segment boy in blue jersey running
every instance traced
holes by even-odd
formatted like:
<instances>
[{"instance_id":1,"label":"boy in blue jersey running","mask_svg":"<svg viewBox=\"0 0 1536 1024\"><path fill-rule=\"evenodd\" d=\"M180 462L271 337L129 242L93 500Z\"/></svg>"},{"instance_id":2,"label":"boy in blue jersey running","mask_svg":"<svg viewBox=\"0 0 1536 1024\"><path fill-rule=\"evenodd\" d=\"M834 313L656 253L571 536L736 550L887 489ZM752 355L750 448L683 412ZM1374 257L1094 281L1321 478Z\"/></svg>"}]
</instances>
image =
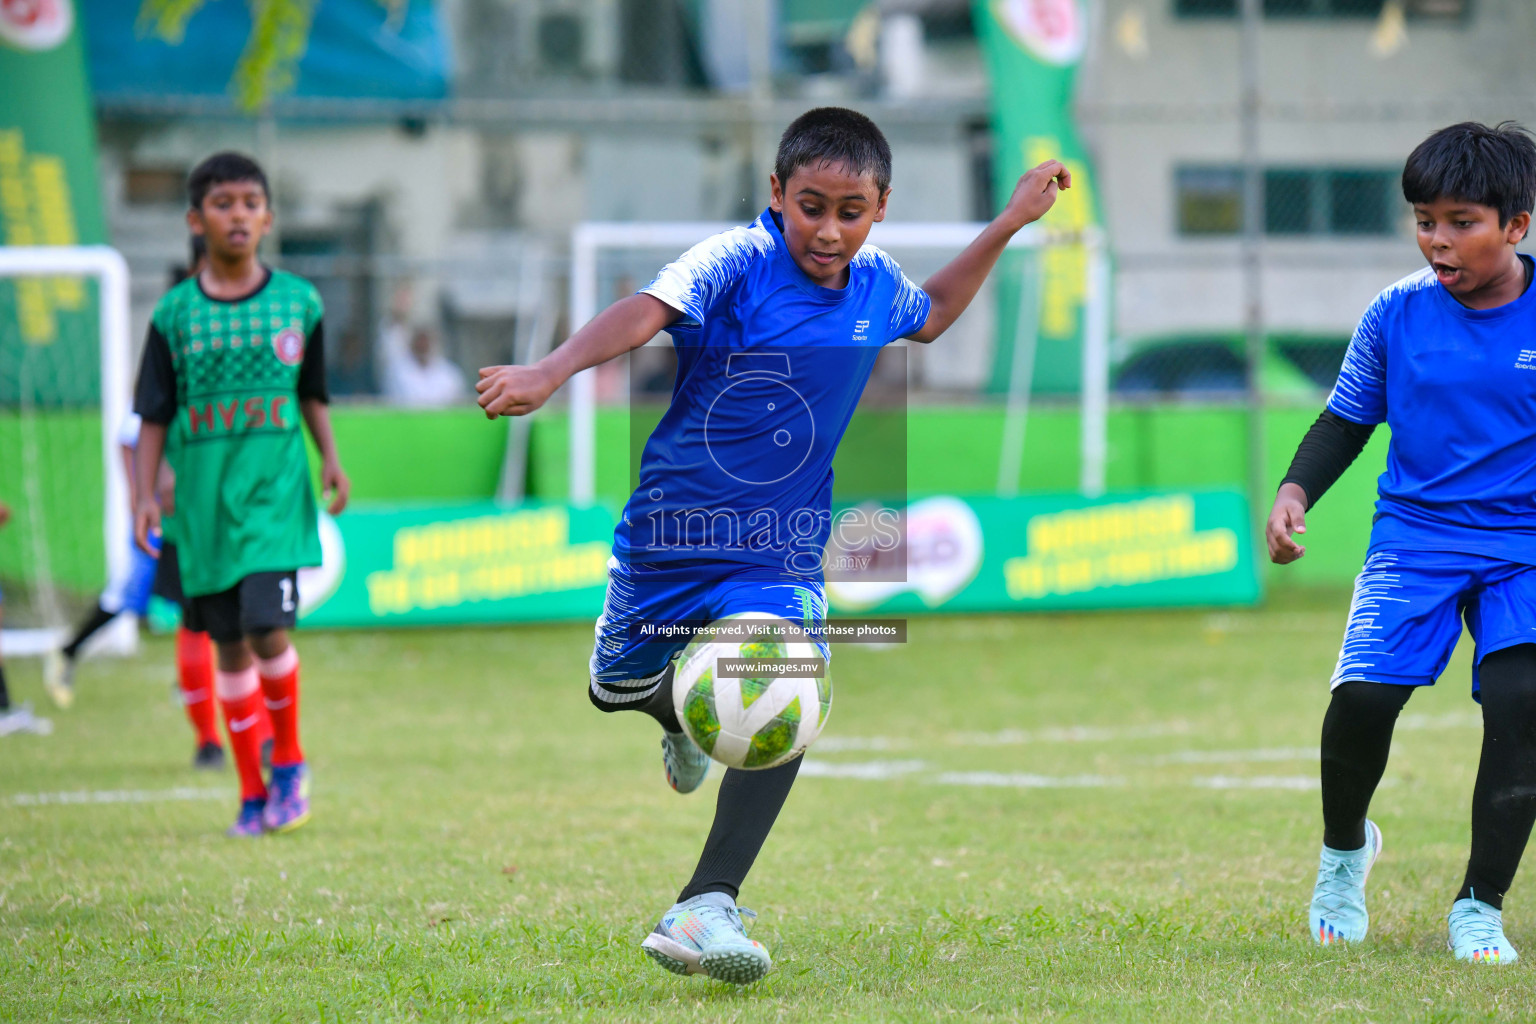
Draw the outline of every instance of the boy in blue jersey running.
<instances>
[{"instance_id":1,"label":"boy in blue jersey running","mask_svg":"<svg viewBox=\"0 0 1536 1024\"><path fill-rule=\"evenodd\" d=\"M643 448L638 483L616 531L607 598L589 668L589 699L603 711L636 710L653 716L663 727L663 763L668 782L681 794L699 787L710 761L683 733L672 710L673 661L689 640L645 641L645 624L702 623L747 613L765 613L803 625L818 642L825 609L821 559L829 536L833 456L883 345L903 337L929 343L965 310L1013 234L1045 213L1071 181L1063 164L1050 160L1023 176L1004 210L971 245L918 289L882 251L864 244L872 225L884 218L890 193L891 157L885 138L867 117L841 108L818 108L799 117L784 132L776 156L771 205L752 224L704 240L665 268L646 289L607 308L537 365L483 368L478 401L489 417L532 413L573 374L638 348L664 329L672 335L678 363L671 404ZM720 786L715 819L693 877L641 946L667 970L747 984L771 967L767 949L746 937L735 899L787 796L801 763L797 759L763 771L728 770Z\"/></svg>"},{"instance_id":2,"label":"boy in blue jersey running","mask_svg":"<svg viewBox=\"0 0 1536 1024\"><path fill-rule=\"evenodd\" d=\"M1368 928L1364 881L1382 849L1382 831L1365 816L1387 761L1395 720L1416 686L1432 685L1446 666L1465 622L1475 644L1472 693L1481 703L1485 737L1473 797L1471 851L1465 879L1448 915L1449 947L1458 959L1485 964L1512 964L1518 956L1502 929L1502 907L1536 817L1536 292L1532 292L1533 260L1515 250L1527 234L1536 197L1536 143L1518 126L1462 123L1437 131L1411 153L1402 175L1403 193L1414 209L1419 247L1430 266L1390 286L1371 303L1356 330L1326 409L1306 435L1279 490L1266 529L1271 560L1284 565L1305 554L1292 536L1305 532L1304 515L1361 451L1375 426L1386 421L1392 434L1366 561L1357 582L1320 741L1324 843L1309 916L1313 939L1323 944L1362 941Z\"/></svg>"}]
</instances>

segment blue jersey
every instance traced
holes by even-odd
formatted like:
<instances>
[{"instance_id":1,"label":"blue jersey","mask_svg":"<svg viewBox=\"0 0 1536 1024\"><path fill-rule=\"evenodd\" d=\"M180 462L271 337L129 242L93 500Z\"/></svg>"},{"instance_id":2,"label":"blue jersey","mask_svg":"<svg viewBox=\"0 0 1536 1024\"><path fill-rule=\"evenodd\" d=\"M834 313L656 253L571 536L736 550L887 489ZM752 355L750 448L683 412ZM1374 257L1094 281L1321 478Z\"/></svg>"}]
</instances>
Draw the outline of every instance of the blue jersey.
<instances>
[{"instance_id":1,"label":"blue jersey","mask_svg":"<svg viewBox=\"0 0 1536 1024\"><path fill-rule=\"evenodd\" d=\"M1369 306L1351 341L1328 409L1359 424L1387 423L1392 431L1386 469L1381 478L1370 548L1459 552L1536 565L1536 289L1529 289L1516 301L1494 309L1472 310L1460 304L1426 268L1385 289Z\"/></svg>"},{"instance_id":2,"label":"blue jersey","mask_svg":"<svg viewBox=\"0 0 1536 1024\"><path fill-rule=\"evenodd\" d=\"M888 255L867 244L852 259L845 288L821 288L792 261L776 216L767 210L753 224L706 239L665 268L644 290L683 314L670 329L679 362L670 405L644 447L635 491L616 531L614 554L629 563L650 564L696 561L758 564L817 577L830 529L833 457L883 345L922 328L931 302Z\"/></svg>"}]
</instances>

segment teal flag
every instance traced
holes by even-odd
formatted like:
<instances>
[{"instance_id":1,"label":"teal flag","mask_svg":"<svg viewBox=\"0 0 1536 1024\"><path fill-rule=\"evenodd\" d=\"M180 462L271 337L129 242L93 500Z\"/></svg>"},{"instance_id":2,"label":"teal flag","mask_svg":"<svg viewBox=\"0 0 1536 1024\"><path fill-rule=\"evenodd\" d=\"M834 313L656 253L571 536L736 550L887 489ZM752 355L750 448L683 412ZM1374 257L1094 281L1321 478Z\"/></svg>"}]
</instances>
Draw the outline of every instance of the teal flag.
<instances>
[{"instance_id":1,"label":"teal flag","mask_svg":"<svg viewBox=\"0 0 1536 1024\"><path fill-rule=\"evenodd\" d=\"M974 19L991 82L995 188L999 210L1006 203L1022 173L1050 157L1062 160L1072 173L1072 185L1041 222L1046 227L1069 230L1101 225L1096 180L1072 119L1071 104L1077 70L1087 45L1089 14L1086 0L975 0ZM1035 306L1038 341L1034 378L1036 391L1070 393L1079 389L1081 348L1086 296L1086 253L1080 245L1050 248L1042 253ZM1011 254L1000 269L998 335L992 379L993 391L1006 389L1019 317L1021 258Z\"/></svg>"}]
</instances>

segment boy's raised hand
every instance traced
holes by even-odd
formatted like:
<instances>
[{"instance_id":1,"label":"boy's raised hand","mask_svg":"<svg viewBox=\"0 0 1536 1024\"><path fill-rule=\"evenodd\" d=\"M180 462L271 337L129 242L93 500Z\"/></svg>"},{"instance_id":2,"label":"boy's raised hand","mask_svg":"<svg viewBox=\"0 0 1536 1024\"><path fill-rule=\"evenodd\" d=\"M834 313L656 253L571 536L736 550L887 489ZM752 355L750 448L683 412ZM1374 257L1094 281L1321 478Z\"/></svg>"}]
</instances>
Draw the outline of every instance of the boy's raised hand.
<instances>
[{"instance_id":1,"label":"boy's raised hand","mask_svg":"<svg viewBox=\"0 0 1536 1024\"><path fill-rule=\"evenodd\" d=\"M1283 565L1291 563L1304 555L1305 547L1296 543L1292 534L1305 534L1306 495L1302 488L1292 482L1282 485L1277 495L1266 525L1266 539L1270 558L1274 563Z\"/></svg>"},{"instance_id":2,"label":"boy's raised hand","mask_svg":"<svg viewBox=\"0 0 1536 1024\"><path fill-rule=\"evenodd\" d=\"M533 412L546 402L557 386L548 373L536 365L500 365L480 369L476 389L479 394L478 403L489 420L499 415L516 416Z\"/></svg>"},{"instance_id":3,"label":"boy's raised hand","mask_svg":"<svg viewBox=\"0 0 1536 1024\"><path fill-rule=\"evenodd\" d=\"M1016 230L1039 219L1053 206L1059 191L1071 187L1071 176L1064 164L1051 158L1030 170L1021 177L1001 216Z\"/></svg>"}]
</instances>

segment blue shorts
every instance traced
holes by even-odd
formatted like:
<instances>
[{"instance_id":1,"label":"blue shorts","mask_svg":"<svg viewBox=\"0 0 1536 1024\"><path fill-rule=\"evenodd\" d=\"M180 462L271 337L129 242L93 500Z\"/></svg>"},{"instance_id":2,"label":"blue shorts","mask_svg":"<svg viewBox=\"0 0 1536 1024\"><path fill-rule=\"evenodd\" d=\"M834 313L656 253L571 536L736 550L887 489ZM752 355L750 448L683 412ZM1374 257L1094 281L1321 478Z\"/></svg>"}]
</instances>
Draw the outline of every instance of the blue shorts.
<instances>
[{"instance_id":1,"label":"blue shorts","mask_svg":"<svg viewBox=\"0 0 1536 1024\"><path fill-rule=\"evenodd\" d=\"M608 563L609 579L604 609L595 626L595 644L589 666L592 693L610 700L623 700L620 694L604 691L604 683L631 688L658 680L691 639L687 634L664 639L645 639L643 627L648 623L705 623L738 614L761 611L801 624L819 645L824 660L830 656L820 628L827 614L823 580L769 567L724 562L661 570L635 566L611 556Z\"/></svg>"},{"instance_id":2,"label":"blue shorts","mask_svg":"<svg viewBox=\"0 0 1536 1024\"><path fill-rule=\"evenodd\" d=\"M1431 551L1382 550L1370 553L1357 580L1341 652L1330 687L1352 680L1416 686L1433 684L1446 667L1465 623L1475 643L1472 693L1478 694L1477 663L1493 652L1521 644L1536 643L1536 567L1478 555Z\"/></svg>"}]
</instances>

